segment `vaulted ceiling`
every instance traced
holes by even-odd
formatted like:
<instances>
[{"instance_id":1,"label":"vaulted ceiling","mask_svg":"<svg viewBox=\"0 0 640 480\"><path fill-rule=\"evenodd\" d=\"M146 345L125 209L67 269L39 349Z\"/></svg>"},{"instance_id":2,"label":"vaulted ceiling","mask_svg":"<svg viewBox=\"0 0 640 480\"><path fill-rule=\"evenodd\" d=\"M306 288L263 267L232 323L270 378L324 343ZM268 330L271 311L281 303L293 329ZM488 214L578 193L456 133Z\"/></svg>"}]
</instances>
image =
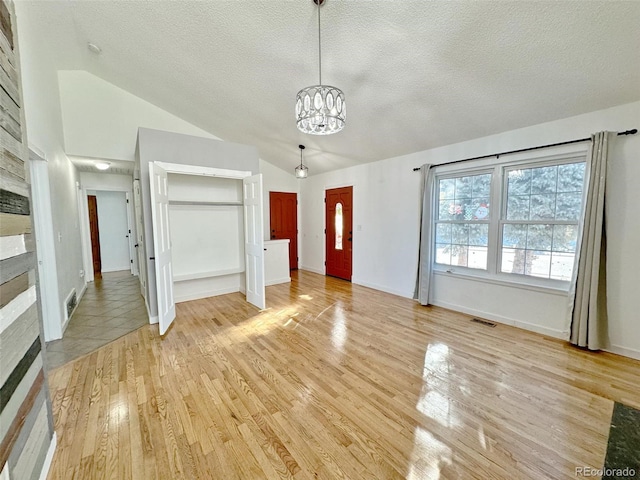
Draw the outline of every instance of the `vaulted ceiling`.
<instances>
[{"instance_id":1,"label":"vaulted ceiling","mask_svg":"<svg viewBox=\"0 0 640 480\"><path fill-rule=\"evenodd\" d=\"M85 69L225 140L257 146L263 159L292 172L299 159L298 143L307 144L306 159L312 174L396 156L626 103L640 99L640 2L592 1L523 1L326 0L322 10L322 45L323 81L344 90L348 107L347 124L342 132L329 136L310 136L298 132L293 115L296 91L318 82L317 12L313 0L105 1L58 1L34 2L23 0L31 21L37 22L53 50L57 69ZM87 41L101 46L102 54L96 55L87 50Z\"/></svg>"}]
</instances>

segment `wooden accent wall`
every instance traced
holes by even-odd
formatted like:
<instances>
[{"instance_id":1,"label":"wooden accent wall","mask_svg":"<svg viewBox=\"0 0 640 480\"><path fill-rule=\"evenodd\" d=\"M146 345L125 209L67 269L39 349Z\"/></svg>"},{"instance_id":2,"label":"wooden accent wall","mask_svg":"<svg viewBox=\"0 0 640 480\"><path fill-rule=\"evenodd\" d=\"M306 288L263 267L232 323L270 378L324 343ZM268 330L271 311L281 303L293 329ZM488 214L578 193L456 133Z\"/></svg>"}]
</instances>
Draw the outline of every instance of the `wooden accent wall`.
<instances>
[{"instance_id":1,"label":"wooden accent wall","mask_svg":"<svg viewBox=\"0 0 640 480\"><path fill-rule=\"evenodd\" d=\"M0 473L0 477L15 480L39 478L53 437L51 406L44 368L44 346L35 271L35 250L32 232L28 156L21 91L20 73L13 3L2 0L0 4Z\"/></svg>"}]
</instances>

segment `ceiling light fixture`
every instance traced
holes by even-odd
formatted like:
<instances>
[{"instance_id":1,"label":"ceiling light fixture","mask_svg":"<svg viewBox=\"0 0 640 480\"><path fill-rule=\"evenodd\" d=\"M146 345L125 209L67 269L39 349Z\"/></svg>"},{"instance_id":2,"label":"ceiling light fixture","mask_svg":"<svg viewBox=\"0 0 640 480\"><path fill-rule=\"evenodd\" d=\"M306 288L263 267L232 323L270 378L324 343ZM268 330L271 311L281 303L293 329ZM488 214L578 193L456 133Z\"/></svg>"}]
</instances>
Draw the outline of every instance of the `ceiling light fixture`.
<instances>
[{"instance_id":1,"label":"ceiling light fixture","mask_svg":"<svg viewBox=\"0 0 640 480\"><path fill-rule=\"evenodd\" d=\"M305 145L299 145L300 153L300 165L295 168L295 177L299 179L302 179L307 178L308 174L308 167L306 167L303 163L303 150L305 149Z\"/></svg>"},{"instance_id":2,"label":"ceiling light fixture","mask_svg":"<svg viewBox=\"0 0 640 480\"><path fill-rule=\"evenodd\" d=\"M101 171L108 170L110 167L110 163L108 162L97 162L96 161L95 166L98 170L103 170Z\"/></svg>"},{"instance_id":3,"label":"ceiling light fixture","mask_svg":"<svg viewBox=\"0 0 640 480\"><path fill-rule=\"evenodd\" d=\"M307 87L298 92L296 102L296 116L298 129L305 133L317 135L327 135L339 132L344 128L346 119L346 106L344 93L338 88L322 84L321 61L321 40L320 17L320 8L325 0L311 0L318 5L318 42L319 84Z\"/></svg>"}]
</instances>

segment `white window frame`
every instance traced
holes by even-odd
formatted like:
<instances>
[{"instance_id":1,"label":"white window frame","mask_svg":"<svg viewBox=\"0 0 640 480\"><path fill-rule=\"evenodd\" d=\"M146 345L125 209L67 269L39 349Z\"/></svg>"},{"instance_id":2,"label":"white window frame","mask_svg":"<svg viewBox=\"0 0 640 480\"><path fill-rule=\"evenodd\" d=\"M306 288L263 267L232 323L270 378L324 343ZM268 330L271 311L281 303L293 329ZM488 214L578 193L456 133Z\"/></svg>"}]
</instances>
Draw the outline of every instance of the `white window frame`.
<instances>
[{"instance_id":1,"label":"white window frame","mask_svg":"<svg viewBox=\"0 0 640 480\"><path fill-rule=\"evenodd\" d=\"M432 264L434 275L453 275L485 282L531 289L563 293L569 290L570 281L537 277L526 275L500 272L502 257L502 236L503 220L506 216L507 180L507 171L516 168L533 168L581 162L586 162L586 155L589 145L587 141L585 144L576 144L556 148L525 152L498 158L494 157L452 165L435 166L436 170L435 182L441 179L492 173L490 192L490 212L488 240L487 270L435 263L435 257ZM582 230L584 208L584 193L588 184L589 171L588 164L585 169L582 208L579 222L578 241ZM439 202L435 201L432 214L433 236L431 243L435 253L435 227L437 223ZM559 223L563 222L543 220L540 224ZM576 222L567 221L568 225Z\"/></svg>"}]
</instances>

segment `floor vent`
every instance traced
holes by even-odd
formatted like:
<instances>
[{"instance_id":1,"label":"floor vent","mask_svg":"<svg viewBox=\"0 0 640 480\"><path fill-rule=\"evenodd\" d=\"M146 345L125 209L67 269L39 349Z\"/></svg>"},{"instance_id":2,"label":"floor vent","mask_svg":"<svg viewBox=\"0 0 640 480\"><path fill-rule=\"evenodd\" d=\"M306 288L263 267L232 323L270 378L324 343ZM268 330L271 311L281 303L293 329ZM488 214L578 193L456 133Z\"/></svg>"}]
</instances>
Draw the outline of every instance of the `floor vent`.
<instances>
[{"instance_id":1,"label":"floor vent","mask_svg":"<svg viewBox=\"0 0 640 480\"><path fill-rule=\"evenodd\" d=\"M496 325L497 324L486 320L475 318L474 318L470 321L477 323L490 327L495 327Z\"/></svg>"},{"instance_id":2,"label":"floor vent","mask_svg":"<svg viewBox=\"0 0 640 480\"><path fill-rule=\"evenodd\" d=\"M77 305L77 295L75 289L73 289L69 295L66 300L66 314L68 320L71 316L74 310Z\"/></svg>"}]
</instances>

